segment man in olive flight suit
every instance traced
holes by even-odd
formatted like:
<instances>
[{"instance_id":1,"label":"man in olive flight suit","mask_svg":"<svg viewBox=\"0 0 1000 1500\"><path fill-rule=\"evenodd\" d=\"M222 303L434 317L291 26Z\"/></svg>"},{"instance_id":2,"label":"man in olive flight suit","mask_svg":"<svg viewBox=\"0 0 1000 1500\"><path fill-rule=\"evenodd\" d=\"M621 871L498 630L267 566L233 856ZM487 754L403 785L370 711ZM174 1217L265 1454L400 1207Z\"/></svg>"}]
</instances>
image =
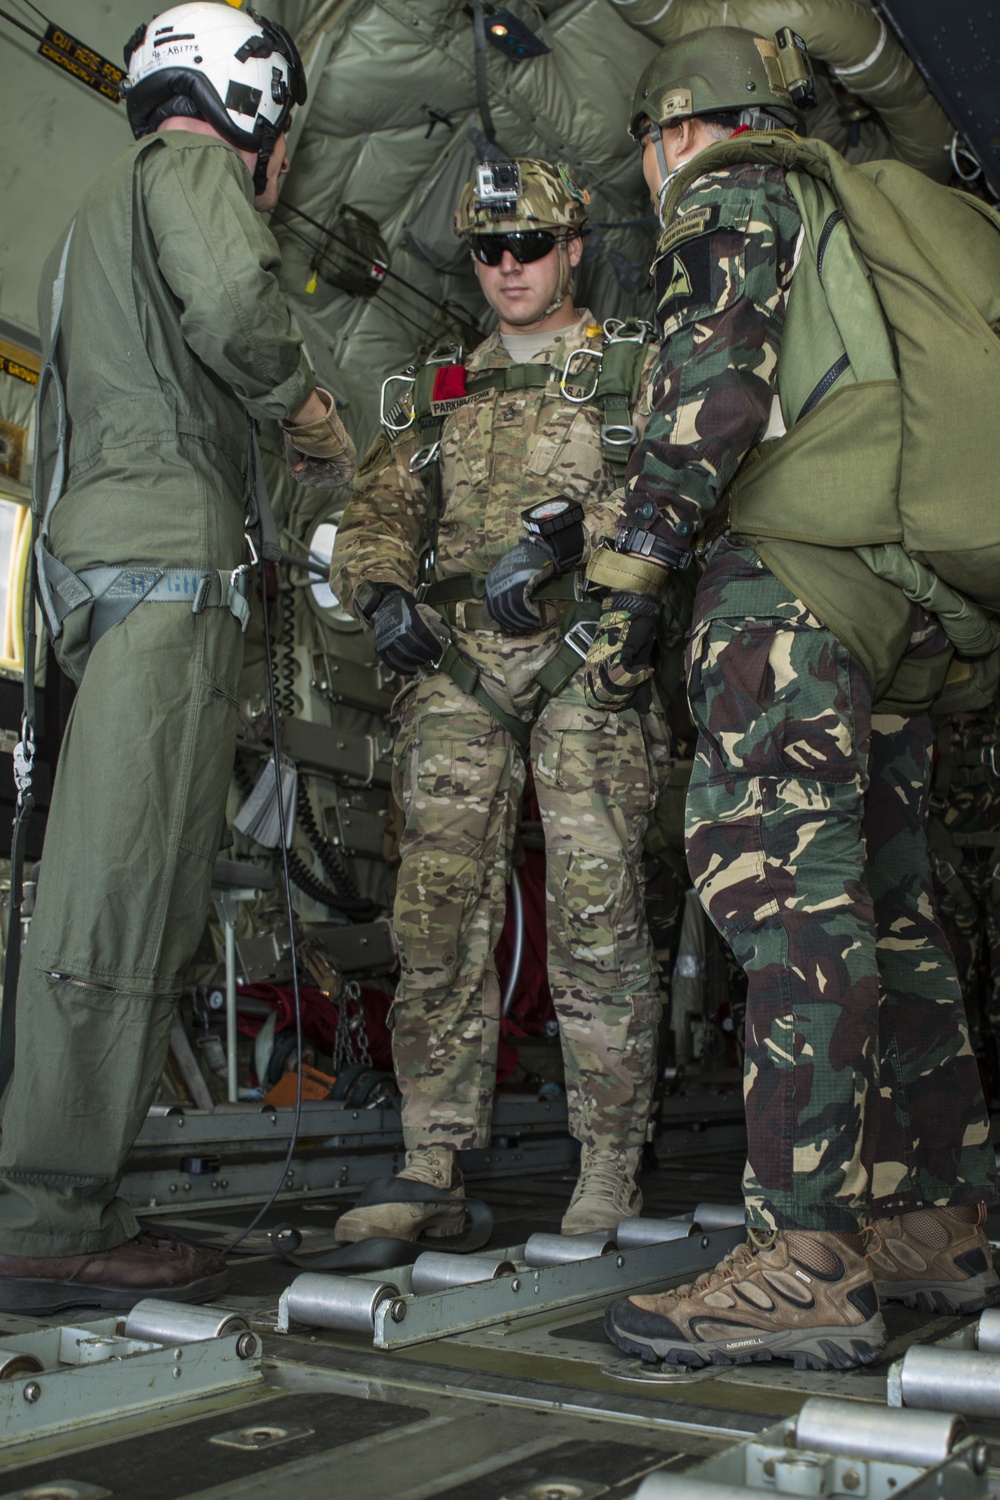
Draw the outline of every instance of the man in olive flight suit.
<instances>
[{"instance_id":1,"label":"man in olive flight suit","mask_svg":"<svg viewBox=\"0 0 1000 1500\"><path fill-rule=\"evenodd\" d=\"M333 589L374 630L376 652L394 670L414 677L397 699L400 728L394 756L394 792L406 816L394 917L402 970L394 1005L393 1054L402 1091L406 1165L395 1182L373 1186L336 1227L341 1240L461 1233L463 1187L456 1154L489 1143L501 996L493 953L502 924L520 796L530 760L546 840L549 977L562 1037L571 1132L583 1147L580 1177L561 1226L566 1234L604 1229L640 1211L636 1174L650 1110L659 997L643 907L641 852L644 828L662 780L668 746L658 704L616 715L588 708L583 698L580 654L563 644L572 622L572 576L615 516L606 503L614 481L602 454L600 406L585 399L605 337L590 312L572 306L572 272L582 253L587 199L561 168L532 159L484 164L462 194L455 229L468 239L477 276L500 326L467 360L437 367L430 413L417 412L413 426L381 437L359 470L359 484L338 531L332 567ZM426 526L438 476L431 474L430 500L418 469L438 456L421 418L440 417L440 511L434 539ZM421 559L434 548L437 580L421 590ZM561 684L546 676L568 657ZM566 396L558 384L571 355Z\"/></svg>"},{"instance_id":2,"label":"man in olive flight suit","mask_svg":"<svg viewBox=\"0 0 1000 1500\"><path fill-rule=\"evenodd\" d=\"M56 503L43 524L38 584L60 663L79 685L57 771L37 894L17 995L15 1067L5 1104L0 1162L0 1308L37 1313L77 1305L125 1307L145 1296L205 1301L226 1286L223 1255L140 1231L130 1207L116 1195L122 1168L162 1075L177 994L203 929L234 756L237 693L249 607L249 554L245 537L248 418L283 419L290 463L301 482L333 484L350 477L352 449L326 394L319 392L276 280L278 248L260 215L275 206L291 108L305 96L298 53L281 29L222 3L177 6L137 32L127 50L129 120L138 139L91 188L42 276L41 325L55 380L65 390L69 438L59 445L54 396L41 398L46 482ZM225 107L235 88L241 112Z\"/></svg>"},{"instance_id":3,"label":"man in olive flight suit","mask_svg":"<svg viewBox=\"0 0 1000 1500\"><path fill-rule=\"evenodd\" d=\"M931 729L918 704L939 689L952 652L939 624L851 550L782 539L780 497L810 499L808 484L779 484L795 449L779 445L757 488L759 527L733 525L711 545L697 591L688 657L688 689L699 736L686 813L688 864L701 898L748 974L745 1088L748 1148L744 1185L749 1239L692 1286L614 1302L604 1325L616 1345L647 1360L698 1366L787 1357L801 1367L838 1368L874 1360L886 1339L879 1303L894 1298L929 1310L971 1311L992 1301L999 1285L981 1223L993 1194L992 1146L954 966L933 911L924 825ZM749 449L781 435L792 321L785 299L813 249L800 242L813 180L773 163L806 160L791 129L797 121L775 43L730 27L691 34L658 54L639 81L631 117L648 184L665 224L655 269L661 346L645 435L630 462L615 544L594 558L588 576L612 591L586 670L590 702L625 703L646 674L648 599L691 562L693 537L732 494L730 484ZM831 236L843 214L826 219L824 287L852 266ZM812 404L839 378L862 380L842 358ZM862 426L850 441L872 442Z\"/></svg>"}]
</instances>

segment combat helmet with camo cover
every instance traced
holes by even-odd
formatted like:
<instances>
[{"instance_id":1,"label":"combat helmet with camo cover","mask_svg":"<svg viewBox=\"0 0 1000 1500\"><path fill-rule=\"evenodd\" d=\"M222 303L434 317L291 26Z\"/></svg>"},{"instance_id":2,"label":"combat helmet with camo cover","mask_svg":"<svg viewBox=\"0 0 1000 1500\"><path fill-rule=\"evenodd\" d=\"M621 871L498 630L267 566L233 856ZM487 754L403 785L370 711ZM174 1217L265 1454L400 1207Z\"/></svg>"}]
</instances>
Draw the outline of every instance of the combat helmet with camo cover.
<instances>
[{"instance_id":1,"label":"combat helmet with camo cover","mask_svg":"<svg viewBox=\"0 0 1000 1500\"><path fill-rule=\"evenodd\" d=\"M535 158L522 157L506 162L482 162L462 191L454 220L455 234L464 238L484 233L497 234L542 229L569 237L587 233L589 194L574 183L566 167Z\"/></svg>"},{"instance_id":2,"label":"combat helmet with camo cover","mask_svg":"<svg viewBox=\"0 0 1000 1500\"><path fill-rule=\"evenodd\" d=\"M566 247L568 240L587 235L589 193L574 183L566 166L524 156L504 162L492 161L480 163L473 178L463 187L454 221L455 233L472 245L478 236L516 234L541 230L552 234L558 253L561 272L553 298L544 311L546 317L561 306L572 286L572 269Z\"/></svg>"}]
</instances>

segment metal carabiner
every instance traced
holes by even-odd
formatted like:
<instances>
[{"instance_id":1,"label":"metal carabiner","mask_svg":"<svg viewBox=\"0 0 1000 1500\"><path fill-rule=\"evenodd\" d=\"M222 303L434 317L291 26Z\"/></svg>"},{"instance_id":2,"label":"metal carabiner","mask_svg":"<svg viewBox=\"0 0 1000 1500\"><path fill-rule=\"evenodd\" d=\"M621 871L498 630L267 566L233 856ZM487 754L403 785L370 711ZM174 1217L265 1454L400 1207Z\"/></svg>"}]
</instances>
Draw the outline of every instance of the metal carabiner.
<instances>
[{"instance_id":1,"label":"metal carabiner","mask_svg":"<svg viewBox=\"0 0 1000 1500\"><path fill-rule=\"evenodd\" d=\"M411 474L418 473L440 457L440 439L431 444L420 448L414 453L409 462L408 469Z\"/></svg>"},{"instance_id":2,"label":"metal carabiner","mask_svg":"<svg viewBox=\"0 0 1000 1500\"><path fill-rule=\"evenodd\" d=\"M583 396L572 396L565 387L570 378L574 359L592 359L598 367L603 359L603 351L584 347L579 347L569 352L564 365L562 377L560 381L560 389L565 399L573 404L583 404L591 400L596 393L599 379L599 367L594 373L592 386Z\"/></svg>"},{"instance_id":3,"label":"metal carabiner","mask_svg":"<svg viewBox=\"0 0 1000 1500\"><path fill-rule=\"evenodd\" d=\"M390 412L403 404L406 398L404 394L387 412L386 399L387 391L392 384L399 383L406 385L411 393L415 380L415 372L409 367L405 372L388 376L382 383L380 397L380 423L388 432L397 435L407 430L414 423L415 411L411 404L408 419L405 423L392 422Z\"/></svg>"},{"instance_id":4,"label":"metal carabiner","mask_svg":"<svg viewBox=\"0 0 1000 1500\"><path fill-rule=\"evenodd\" d=\"M251 534L248 529L244 534L250 554L250 561L236 566L230 573L230 586L235 587L238 581L253 569L259 563L259 557Z\"/></svg>"}]
</instances>

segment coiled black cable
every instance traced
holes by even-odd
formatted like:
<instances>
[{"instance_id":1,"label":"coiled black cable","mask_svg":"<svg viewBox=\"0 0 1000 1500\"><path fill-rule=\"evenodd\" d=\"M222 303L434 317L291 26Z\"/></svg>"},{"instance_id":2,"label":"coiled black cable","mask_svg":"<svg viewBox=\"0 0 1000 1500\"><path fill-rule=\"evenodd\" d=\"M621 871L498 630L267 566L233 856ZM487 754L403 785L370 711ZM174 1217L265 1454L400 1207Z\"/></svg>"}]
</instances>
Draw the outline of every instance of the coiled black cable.
<instances>
[{"instance_id":1,"label":"coiled black cable","mask_svg":"<svg viewBox=\"0 0 1000 1500\"><path fill-rule=\"evenodd\" d=\"M325 884L313 873L299 855L289 850L288 861L289 875L294 885L308 897L331 910L358 922L373 920L378 910L370 899L361 897L349 876L344 872L345 891L337 880L338 889L333 889ZM301 797L297 805L297 821L303 828L328 874L330 870L323 856L324 847L330 857L337 855L335 849L320 833L311 804L306 797ZM234 767L234 780L242 796L249 796L253 788L253 778L243 760L237 755ZM317 848L313 837L322 846Z\"/></svg>"},{"instance_id":2,"label":"coiled black cable","mask_svg":"<svg viewBox=\"0 0 1000 1500\"><path fill-rule=\"evenodd\" d=\"M270 656L272 680L275 684L276 699L279 712L285 718L294 718L297 704L294 691L295 669L294 645L295 641L295 602L291 590L286 590L284 596L280 598L281 608L280 631L270 638Z\"/></svg>"},{"instance_id":3,"label":"coiled black cable","mask_svg":"<svg viewBox=\"0 0 1000 1500\"><path fill-rule=\"evenodd\" d=\"M320 861L329 881L347 910L349 904L366 909L365 921L375 914L374 904L370 899L362 897L339 851L321 832L311 803L307 795L299 798L298 811L298 821L309 842Z\"/></svg>"}]
</instances>

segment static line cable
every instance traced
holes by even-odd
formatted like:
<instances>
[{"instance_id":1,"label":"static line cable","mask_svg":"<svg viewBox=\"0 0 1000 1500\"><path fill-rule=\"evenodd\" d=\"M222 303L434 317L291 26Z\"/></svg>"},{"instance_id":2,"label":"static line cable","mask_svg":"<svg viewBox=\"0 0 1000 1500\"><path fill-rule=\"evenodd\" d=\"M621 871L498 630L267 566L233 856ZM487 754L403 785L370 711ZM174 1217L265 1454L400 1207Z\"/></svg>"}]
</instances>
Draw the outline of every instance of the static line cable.
<instances>
[{"instance_id":1,"label":"static line cable","mask_svg":"<svg viewBox=\"0 0 1000 1500\"><path fill-rule=\"evenodd\" d=\"M246 1226L226 1248L225 1254L231 1254L257 1226L273 1205L284 1187L298 1143L302 1115L303 1055L302 1011L297 959L296 939L280 760L280 743L268 608L264 554L263 521L258 520L258 552L261 559L260 570L262 608L267 669L269 710L273 747L273 757L283 881L283 891L289 929L294 1008L297 1069L295 1104L289 1143L279 1176L271 1195Z\"/></svg>"},{"instance_id":2,"label":"static line cable","mask_svg":"<svg viewBox=\"0 0 1000 1500\"><path fill-rule=\"evenodd\" d=\"M0 17L6 20L38 42L43 42L45 39L43 35L32 29L26 24L16 17L12 15L4 9L0 9Z\"/></svg>"},{"instance_id":3,"label":"static line cable","mask_svg":"<svg viewBox=\"0 0 1000 1500\"><path fill-rule=\"evenodd\" d=\"M21 3L31 10L50 26L54 24L46 14L31 0L20 0Z\"/></svg>"}]
</instances>

